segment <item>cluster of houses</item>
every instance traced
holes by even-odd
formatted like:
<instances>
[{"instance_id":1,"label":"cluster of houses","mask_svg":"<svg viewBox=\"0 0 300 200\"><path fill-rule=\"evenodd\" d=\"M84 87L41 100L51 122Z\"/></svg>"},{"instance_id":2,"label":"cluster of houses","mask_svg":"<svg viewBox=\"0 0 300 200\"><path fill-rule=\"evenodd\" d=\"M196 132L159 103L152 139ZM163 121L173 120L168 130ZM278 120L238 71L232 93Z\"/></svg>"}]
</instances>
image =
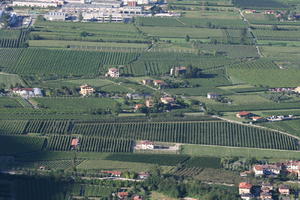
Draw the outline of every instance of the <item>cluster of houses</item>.
<instances>
[{"instance_id":1,"label":"cluster of houses","mask_svg":"<svg viewBox=\"0 0 300 200\"><path fill-rule=\"evenodd\" d=\"M300 85L299 87L293 88L273 88L269 89L269 91L274 92L291 92L300 93Z\"/></svg>"},{"instance_id":2,"label":"cluster of houses","mask_svg":"<svg viewBox=\"0 0 300 200\"><path fill-rule=\"evenodd\" d=\"M143 200L144 198L142 196L138 195L133 195L130 199L129 196L129 192L123 191L115 193L111 194L121 200L129 199L136 200Z\"/></svg>"},{"instance_id":3,"label":"cluster of houses","mask_svg":"<svg viewBox=\"0 0 300 200\"><path fill-rule=\"evenodd\" d=\"M251 183L245 182L241 182L239 185L239 194L242 199L247 200L257 199L264 200L273 200L273 197L275 193L280 194L278 195L282 198L280 199L284 199L288 200L291 192L289 186L285 185L282 184L275 188L273 184L268 183L264 182L260 185L252 185Z\"/></svg>"},{"instance_id":4,"label":"cluster of houses","mask_svg":"<svg viewBox=\"0 0 300 200\"><path fill-rule=\"evenodd\" d=\"M152 108L155 104L153 99L149 98L148 97L145 101L145 103L143 104L140 103L135 105L134 110L137 111L145 106L148 108ZM160 102L165 105L170 105L171 107L175 107L178 105L175 102L175 98L169 96L165 96L160 98Z\"/></svg>"},{"instance_id":5,"label":"cluster of houses","mask_svg":"<svg viewBox=\"0 0 300 200\"><path fill-rule=\"evenodd\" d=\"M120 73L119 69L115 68L109 68L107 73L104 75L107 77L115 78L119 78L120 77Z\"/></svg>"},{"instance_id":6,"label":"cluster of houses","mask_svg":"<svg viewBox=\"0 0 300 200\"><path fill-rule=\"evenodd\" d=\"M116 197L118 199L122 200L129 199L137 200L141 200L145 199L141 196L136 194L131 194L126 190L128 189L121 189L121 191L114 193L112 193L112 196ZM109 177L116 178L120 178L122 176L122 172L120 171L101 171L102 174L105 174L109 176ZM151 175L147 172L140 172L139 174L138 172L137 180L144 180L146 179Z\"/></svg>"},{"instance_id":7,"label":"cluster of houses","mask_svg":"<svg viewBox=\"0 0 300 200\"><path fill-rule=\"evenodd\" d=\"M24 98L37 97L42 97L43 95L42 90L39 88L14 88L10 91L13 93L11 94L18 95Z\"/></svg>"},{"instance_id":8,"label":"cluster of houses","mask_svg":"<svg viewBox=\"0 0 300 200\"><path fill-rule=\"evenodd\" d=\"M186 73L187 71L187 67L183 66L178 66L180 67L172 67L170 70L170 76L174 76L177 77Z\"/></svg>"},{"instance_id":9,"label":"cluster of houses","mask_svg":"<svg viewBox=\"0 0 300 200\"><path fill-rule=\"evenodd\" d=\"M239 185L239 193L242 199L249 200L251 199L272 200L274 193L278 192L278 193L282 198L280 199L290 199L289 196L291 192L290 188L286 185L282 184L277 187L277 191L272 184L268 183L263 183L259 186L254 186L247 182L241 182ZM257 164L253 166L251 171L242 172L240 176L246 176L250 173L255 175L255 177L276 177L282 174L293 174L297 176L300 181L300 161L291 161L287 161L287 162L271 164Z\"/></svg>"},{"instance_id":10,"label":"cluster of houses","mask_svg":"<svg viewBox=\"0 0 300 200\"><path fill-rule=\"evenodd\" d=\"M281 21L286 20L291 21L295 20L299 20L300 18L300 14L294 13L287 13L287 11L269 10L264 10L262 13L266 15L274 15L277 19ZM244 10L245 15L246 14L250 14L261 13L261 11L259 11L252 9L246 9L248 10ZM286 19L285 17L286 15Z\"/></svg>"},{"instance_id":11,"label":"cluster of houses","mask_svg":"<svg viewBox=\"0 0 300 200\"><path fill-rule=\"evenodd\" d=\"M167 151L169 152L174 151L178 151L180 146L181 145L176 144L173 146L161 144L154 144L154 142L147 140L141 140L143 141L138 141L135 145L134 149L137 150L152 150Z\"/></svg>"},{"instance_id":12,"label":"cluster of houses","mask_svg":"<svg viewBox=\"0 0 300 200\"><path fill-rule=\"evenodd\" d=\"M144 141L140 141L136 144L135 149L140 150L151 150L155 149L155 147L154 142L146 140L142 140Z\"/></svg>"},{"instance_id":13,"label":"cluster of houses","mask_svg":"<svg viewBox=\"0 0 300 200\"><path fill-rule=\"evenodd\" d=\"M143 85L147 85L152 86L152 85L158 88L159 89L161 89L167 87L168 85L165 81L161 80L160 80L145 79L141 81Z\"/></svg>"},{"instance_id":14,"label":"cluster of houses","mask_svg":"<svg viewBox=\"0 0 300 200\"><path fill-rule=\"evenodd\" d=\"M122 172L120 171L101 171L102 174L105 174L109 176L110 177L120 177L122 176ZM148 172L140 172L137 177L139 180L143 180L147 179L150 175Z\"/></svg>"},{"instance_id":15,"label":"cluster of houses","mask_svg":"<svg viewBox=\"0 0 300 200\"><path fill-rule=\"evenodd\" d=\"M283 173L288 173L296 175L300 181L300 161L296 161L292 160L291 161L281 162L269 164L256 164L252 166L252 170L250 171L246 171L241 173L241 176L245 177L246 176L253 173L256 177L267 176L271 176L275 177Z\"/></svg>"},{"instance_id":16,"label":"cluster of houses","mask_svg":"<svg viewBox=\"0 0 300 200\"><path fill-rule=\"evenodd\" d=\"M44 15L44 19L51 21L79 20L86 21L113 22L126 22L132 20L133 17L138 16L142 16L147 17L152 15L151 9L158 0L91 0L14 0L8 5L14 7L29 7L52 8L57 8ZM166 10L161 10L160 12L155 14L155 16L168 17L177 17L181 15L179 13L169 12Z\"/></svg>"},{"instance_id":17,"label":"cluster of houses","mask_svg":"<svg viewBox=\"0 0 300 200\"><path fill-rule=\"evenodd\" d=\"M294 116L293 115L283 116L285 115L276 116L262 117L259 116L253 113L245 111L242 111L236 114L237 119L238 118L251 119L256 122L261 122L265 121L272 122L278 121L289 120L293 119Z\"/></svg>"}]
</instances>

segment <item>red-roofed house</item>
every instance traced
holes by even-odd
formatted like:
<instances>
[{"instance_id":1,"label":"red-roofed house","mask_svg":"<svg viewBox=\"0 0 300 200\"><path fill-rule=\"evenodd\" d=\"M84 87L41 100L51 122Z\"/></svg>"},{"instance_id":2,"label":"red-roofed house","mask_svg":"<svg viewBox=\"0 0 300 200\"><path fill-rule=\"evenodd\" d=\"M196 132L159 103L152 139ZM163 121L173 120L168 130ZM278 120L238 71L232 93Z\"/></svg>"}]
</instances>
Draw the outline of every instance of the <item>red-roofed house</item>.
<instances>
[{"instance_id":1,"label":"red-roofed house","mask_svg":"<svg viewBox=\"0 0 300 200\"><path fill-rule=\"evenodd\" d=\"M244 111L238 113L237 112L236 117L241 118L247 118L251 116L252 114L252 113Z\"/></svg>"},{"instance_id":2,"label":"red-roofed house","mask_svg":"<svg viewBox=\"0 0 300 200\"><path fill-rule=\"evenodd\" d=\"M119 177L121 176L122 172L120 171L102 171L102 173L109 174L112 176Z\"/></svg>"},{"instance_id":3,"label":"red-roofed house","mask_svg":"<svg viewBox=\"0 0 300 200\"><path fill-rule=\"evenodd\" d=\"M160 80L155 80L153 81L154 85L155 86L161 88L167 85L165 82L166 81Z\"/></svg>"},{"instance_id":4,"label":"red-roofed house","mask_svg":"<svg viewBox=\"0 0 300 200\"><path fill-rule=\"evenodd\" d=\"M141 179L145 179L149 177L151 175L147 172L140 172L138 175L139 178Z\"/></svg>"},{"instance_id":5,"label":"red-roofed house","mask_svg":"<svg viewBox=\"0 0 300 200\"><path fill-rule=\"evenodd\" d=\"M79 143L79 139L77 138L73 138L71 142L71 146L75 148L77 147Z\"/></svg>"},{"instance_id":6,"label":"red-roofed house","mask_svg":"<svg viewBox=\"0 0 300 200\"><path fill-rule=\"evenodd\" d=\"M142 104L136 104L134 108L135 112L136 111L140 109L145 105Z\"/></svg>"},{"instance_id":7,"label":"red-roofed house","mask_svg":"<svg viewBox=\"0 0 300 200\"><path fill-rule=\"evenodd\" d=\"M278 189L279 193L282 195L290 195L290 190L288 186L286 185L280 185Z\"/></svg>"},{"instance_id":8,"label":"red-roofed house","mask_svg":"<svg viewBox=\"0 0 300 200\"><path fill-rule=\"evenodd\" d=\"M160 98L160 99L163 104L169 104L174 102L176 100L172 97L164 97Z\"/></svg>"},{"instance_id":9,"label":"red-roofed house","mask_svg":"<svg viewBox=\"0 0 300 200\"><path fill-rule=\"evenodd\" d=\"M250 118L254 121L263 121L265 119L263 117L255 116L254 116Z\"/></svg>"},{"instance_id":10,"label":"red-roofed house","mask_svg":"<svg viewBox=\"0 0 300 200\"><path fill-rule=\"evenodd\" d=\"M239 192L240 196L242 194L251 194L251 190L253 186L252 184L245 182L241 182L239 185Z\"/></svg>"},{"instance_id":11,"label":"red-roofed house","mask_svg":"<svg viewBox=\"0 0 300 200\"><path fill-rule=\"evenodd\" d=\"M140 141L136 146L137 149L144 149L142 150L150 149L154 149L154 142L153 142L146 140L142 140L144 141Z\"/></svg>"},{"instance_id":12,"label":"red-roofed house","mask_svg":"<svg viewBox=\"0 0 300 200\"><path fill-rule=\"evenodd\" d=\"M90 86L86 84L81 86L80 87L80 94L84 96L90 95L94 93L95 92L94 88L93 88Z\"/></svg>"},{"instance_id":13,"label":"red-roofed house","mask_svg":"<svg viewBox=\"0 0 300 200\"><path fill-rule=\"evenodd\" d=\"M119 70L116 68L109 68L108 72L104 75L107 77L118 78L120 75Z\"/></svg>"},{"instance_id":14,"label":"red-roofed house","mask_svg":"<svg viewBox=\"0 0 300 200\"><path fill-rule=\"evenodd\" d=\"M143 197L141 196L137 195L133 197L133 200L143 200Z\"/></svg>"},{"instance_id":15,"label":"red-roofed house","mask_svg":"<svg viewBox=\"0 0 300 200\"><path fill-rule=\"evenodd\" d=\"M129 193L128 195L128 192L118 192L117 195L120 199L124 199L128 197Z\"/></svg>"}]
</instances>

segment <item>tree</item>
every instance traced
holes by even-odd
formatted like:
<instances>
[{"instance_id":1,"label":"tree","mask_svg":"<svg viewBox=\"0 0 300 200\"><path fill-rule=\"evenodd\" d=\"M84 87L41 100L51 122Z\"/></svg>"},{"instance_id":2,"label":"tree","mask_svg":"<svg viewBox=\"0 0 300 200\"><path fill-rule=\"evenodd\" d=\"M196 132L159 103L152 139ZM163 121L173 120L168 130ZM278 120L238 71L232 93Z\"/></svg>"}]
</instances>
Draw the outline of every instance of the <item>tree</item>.
<instances>
[{"instance_id":1,"label":"tree","mask_svg":"<svg viewBox=\"0 0 300 200\"><path fill-rule=\"evenodd\" d=\"M37 17L37 21L41 22L46 20L45 19L42 15L38 15Z\"/></svg>"},{"instance_id":2,"label":"tree","mask_svg":"<svg viewBox=\"0 0 300 200\"><path fill-rule=\"evenodd\" d=\"M3 27L6 28L9 26L10 18L10 17L9 13L3 13L1 20L2 24L3 22Z\"/></svg>"},{"instance_id":3,"label":"tree","mask_svg":"<svg viewBox=\"0 0 300 200\"><path fill-rule=\"evenodd\" d=\"M197 78L201 76L202 74L202 70L199 68L195 68L191 65L188 65L187 68L186 73L184 75L185 78Z\"/></svg>"},{"instance_id":4,"label":"tree","mask_svg":"<svg viewBox=\"0 0 300 200\"><path fill-rule=\"evenodd\" d=\"M190 40L190 36L188 35L187 34L185 39L188 43Z\"/></svg>"},{"instance_id":5,"label":"tree","mask_svg":"<svg viewBox=\"0 0 300 200\"><path fill-rule=\"evenodd\" d=\"M83 16L82 13L79 13L78 20L81 21L83 20Z\"/></svg>"},{"instance_id":6,"label":"tree","mask_svg":"<svg viewBox=\"0 0 300 200\"><path fill-rule=\"evenodd\" d=\"M89 34L85 31L84 31L80 33L80 36L83 37L87 37L88 35Z\"/></svg>"},{"instance_id":7,"label":"tree","mask_svg":"<svg viewBox=\"0 0 300 200\"><path fill-rule=\"evenodd\" d=\"M273 25L272 28L272 30L279 30L278 26L277 25Z\"/></svg>"}]
</instances>

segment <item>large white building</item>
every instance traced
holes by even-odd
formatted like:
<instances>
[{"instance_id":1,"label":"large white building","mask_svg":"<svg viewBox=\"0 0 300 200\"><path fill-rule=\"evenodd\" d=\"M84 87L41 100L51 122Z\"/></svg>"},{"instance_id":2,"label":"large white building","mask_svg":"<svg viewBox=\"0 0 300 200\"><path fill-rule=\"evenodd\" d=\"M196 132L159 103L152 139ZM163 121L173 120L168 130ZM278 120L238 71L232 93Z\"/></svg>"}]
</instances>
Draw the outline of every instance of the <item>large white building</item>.
<instances>
[{"instance_id":1,"label":"large white building","mask_svg":"<svg viewBox=\"0 0 300 200\"><path fill-rule=\"evenodd\" d=\"M122 2L121 1L107 0L94 0L90 3L92 4L106 6L111 6L117 8L117 7L121 7Z\"/></svg>"},{"instance_id":2,"label":"large white building","mask_svg":"<svg viewBox=\"0 0 300 200\"><path fill-rule=\"evenodd\" d=\"M53 21L65 21L66 17L66 13L60 12L50 12L46 14L45 13L44 17L46 20Z\"/></svg>"},{"instance_id":3,"label":"large white building","mask_svg":"<svg viewBox=\"0 0 300 200\"><path fill-rule=\"evenodd\" d=\"M108 5L88 4L67 4L62 7L61 11L64 12L71 14L74 13L96 13L93 15L97 16L102 15L101 13L103 13L105 15L112 15L116 13L131 15L142 15L143 13L142 7L131 7L127 6L121 7L114 7L114 5Z\"/></svg>"},{"instance_id":4,"label":"large white building","mask_svg":"<svg viewBox=\"0 0 300 200\"><path fill-rule=\"evenodd\" d=\"M134 0L136 2L138 6L139 5L146 5L150 3L150 1L148 0ZM128 2L132 2L133 0L127 0L122 0L123 4L124 5L128 5Z\"/></svg>"},{"instance_id":5,"label":"large white building","mask_svg":"<svg viewBox=\"0 0 300 200\"><path fill-rule=\"evenodd\" d=\"M82 13L83 19L84 21L88 21L93 20L101 22L120 22L125 21L123 20L127 18L126 17L119 13L105 12L84 12L86 13Z\"/></svg>"},{"instance_id":6,"label":"large white building","mask_svg":"<svg viewBox=\"0 0 300 200\"><path fill-rule=\"evenodd\" d=\"M25 98L34 97L39 97L43 96L42 92L40 88L13 88L12 91L13 94L19 95Z\"/></svg>"},{"instance_id":7,"label":"large white building","mask_svg":"<svg viewBox=\"0 0 300 200\"><path fill-rule=\"evenodd\" d=\"M80 4L84 4L85 2L85 0L65 0L66 3L70 3L74 4L72 3L77 4L75 3Z\"/></svg>"},{"instance_id":8,"label":"large white building","mask_svg":"<svg viewBox=\"0 0 300 200\"><path fill-rule=\"evenodd\" d=\"M18 6L19 7L40 7L44 8L51 7L56 7L60 4L58 2L52 1L48 1L44 0L46 1L30 0L31 1L23 0L16 0L18 1L13 1L12 6L14 7Z\"/></svg>"}]
</instances>

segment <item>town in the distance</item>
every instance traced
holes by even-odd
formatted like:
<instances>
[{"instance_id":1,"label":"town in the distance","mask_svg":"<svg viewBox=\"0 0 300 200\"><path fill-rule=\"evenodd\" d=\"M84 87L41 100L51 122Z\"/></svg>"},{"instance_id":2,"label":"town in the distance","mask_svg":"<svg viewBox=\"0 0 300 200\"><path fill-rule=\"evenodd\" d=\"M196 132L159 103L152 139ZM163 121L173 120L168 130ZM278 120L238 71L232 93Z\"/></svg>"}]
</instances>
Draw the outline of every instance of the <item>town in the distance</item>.
<instances>
[{"instance_id":1,"label":"town in the distance","mask_svg":"<svg viewBox=\"0 0 300 200\"><path fill-rule=\"evenodd\" d=\"M0 5L0 200L300 200L300 0L1 0Z\"/></svg>"}]
</instances>

